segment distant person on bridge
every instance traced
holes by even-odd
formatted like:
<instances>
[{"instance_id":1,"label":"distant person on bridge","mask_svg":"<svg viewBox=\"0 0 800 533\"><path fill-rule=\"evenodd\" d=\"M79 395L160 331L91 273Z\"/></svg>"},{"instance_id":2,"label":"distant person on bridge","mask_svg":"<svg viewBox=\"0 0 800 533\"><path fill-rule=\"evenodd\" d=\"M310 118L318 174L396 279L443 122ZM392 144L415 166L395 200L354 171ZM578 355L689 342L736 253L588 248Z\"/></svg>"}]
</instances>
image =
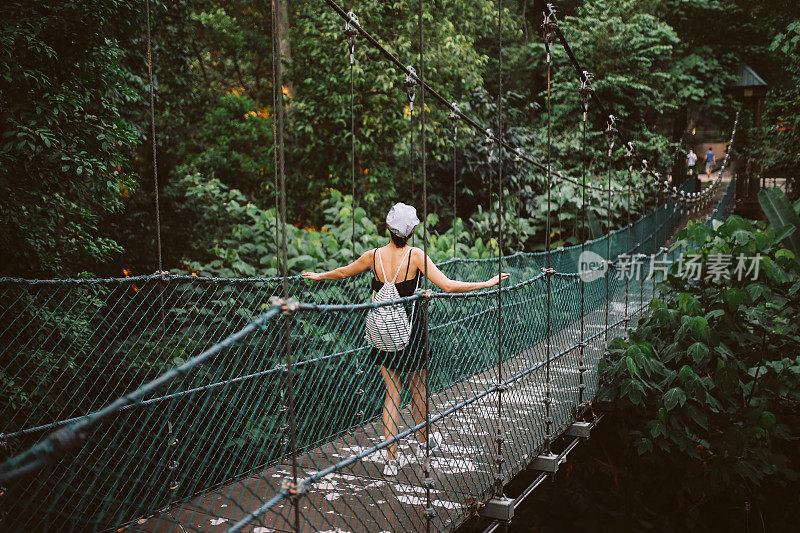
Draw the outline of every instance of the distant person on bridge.
<instances>
[{"instance_id":1,"label":"distant person on bridge","mask_svg":"<svg viewBox=\"0 0 800 533\"><path fill-rule=\"evenodd\" d=\"M687 159L688 171L691 177L695 177L697 158L697 154L691 148L688 154Z\"/></svg>"},{"instance_id":2,"label":"distant person on bridge","mask_svg":"<svg viewBox=\"0 0 800 533\"><path fill-rule=\"evenodd\" d=\"M386 246L366 251L353 263L325 273L303 272L303 278L315 280L338 280L357 275L369 269L373 271L371 283L374 298L387 285L394 284L400 297L411 296L420 285L420 281L427 264L428 279L447 293L467 292L496 286L510 275L506 273L482 282L463 282L449 279L420 248L408 246L407 241L419 223L414 207L397 202L388 213L386 221L390 234L390 241ZM403 349L392 351L382 350L372 346L367 358L380 369L386 389L383 413L384 437L390 439L397 435L402 388L401 376L407 375L407 384L412 394L412 415L417 424L426 421L426 351L426 327L424 315L421 311L414 313L412 307L412 317L408 342ZM397 476L400 466L397 456L397 443L391 443L387 450L387 461L382 472L387 476ZM425 427L417 432L417 439L410 444L414 454L419 460L425 457ZM442 444L441 434L437 432L427 436L431 450ZM367 339L370 339L368 315ZM397 280L404 269L402 280ZM394 274L391 279L387 273Z\"/></svg>"},{"instance_id":3,"label":"distant person on bridge","mask_svg":"<svg viewBox=\"0 0 800 533\"><path fill-rule=\"evenodd\" d=\"M711 175L711 171L716 163L716 157L710 146L705 154L705 166L707 178L710 179Z\"/></svg>"}]
</instances>

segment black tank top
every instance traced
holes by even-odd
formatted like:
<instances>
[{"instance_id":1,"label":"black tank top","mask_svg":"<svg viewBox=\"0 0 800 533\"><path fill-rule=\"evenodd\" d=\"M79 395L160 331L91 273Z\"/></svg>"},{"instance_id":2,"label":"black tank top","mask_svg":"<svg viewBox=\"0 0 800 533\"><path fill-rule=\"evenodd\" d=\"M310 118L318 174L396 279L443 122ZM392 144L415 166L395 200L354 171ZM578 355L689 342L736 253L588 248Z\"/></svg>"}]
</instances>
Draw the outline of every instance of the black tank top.
<instances>
[{"instance_id":1,"label":"black tank top","mask_svg":"<svg viewBox=\"0 0 800 533\"><path fill-rule=\"evenodd\" d=\"M403 297L412 296L418 285L422 273L419 270L414 278L409 279L400 282L396 282L396 287L400 296ZM380 290L384 283L378 280L375 271L375 259L377 248L373 252L373 278L371 281L371 288L375 291ZM410 266L411 259L409 255L409 260L405 276L407 278Z\"/></svg>"}]
</instances>

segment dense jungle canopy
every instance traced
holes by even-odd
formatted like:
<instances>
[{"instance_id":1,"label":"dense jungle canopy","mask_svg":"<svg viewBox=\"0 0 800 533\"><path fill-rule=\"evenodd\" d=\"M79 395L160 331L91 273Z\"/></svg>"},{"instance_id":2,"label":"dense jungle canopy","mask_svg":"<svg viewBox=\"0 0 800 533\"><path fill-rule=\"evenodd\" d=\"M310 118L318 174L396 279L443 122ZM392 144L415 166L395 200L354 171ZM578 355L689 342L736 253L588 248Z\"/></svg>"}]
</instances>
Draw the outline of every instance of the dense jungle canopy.
<instances>
[{"instance_id":1,"label":"dense jungle canopy","mask_svg":"<svg viewBox=\"0 0 800 533\"><path fill-rule=\"evenodd\" d=\"M154 191L150 133L144 0L8 0L0 5L0 152L1 272L5 275L58 277L152 272L156 269ZM271 16L267 1L182 0L151 2L158 169L165 268L231 275L270 275L276 273ZM595 88L655 167L668 168L677 143L701 118L730 126L736 108L727 90L740 60L754 66L770 86L762 130L744 128L741 154L757 157L763 174L798 179L800 5L790 0L601 0L590 2L570 0L557 3L562 29L584 65L592 71ZM349 259L351 238L349 65L342 21L320 1L282 2L278 20L286 105L286 159L291 272ZM356 230L359 246L367 247L382 235L381 219L393 201L421 204L418 115L411 118L403 78L361 39L355 47ZM489 192L492 173L484 140L461 124L456 138L447 111L429 100L427 122L428 199L434 252L440 257L457 255L479 257L494 250ZM495 126L498 83L495 3L490 0L426 2L426 80L484 124ZM503 42L504 138L540 161L544 158L546 76L539 0L504 1ZM506 155L508 248L532 250L542 247L544 177ZM580 117L576 76L559 46L554 47L552 119L555 167L577 176L580 171ZM361 0L345 5L393 54L414 65L418 56L416 8L404 1ZM552 192L559 219L554 229L555 246L583 239L574 217L581 199L573 186L559 186ZM603 117L590 110L590 178L600 184L608 179ZM453 154L458 160L457 210L453 211ZM624 205L613 205L612 227L625 220ZM604 224L603 206L594 201L591 211ZM621 161L611 179L623 181Z\"/></svg>"}]
</instances>

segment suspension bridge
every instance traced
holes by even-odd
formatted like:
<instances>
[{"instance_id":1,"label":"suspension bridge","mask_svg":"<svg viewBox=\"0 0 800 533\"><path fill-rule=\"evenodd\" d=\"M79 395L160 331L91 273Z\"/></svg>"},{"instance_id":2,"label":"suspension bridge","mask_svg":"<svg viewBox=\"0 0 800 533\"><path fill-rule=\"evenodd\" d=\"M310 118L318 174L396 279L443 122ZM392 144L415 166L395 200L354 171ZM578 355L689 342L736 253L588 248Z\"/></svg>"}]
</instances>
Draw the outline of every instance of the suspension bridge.
<instances>
[{"instance_id":1,"label":"suspension bridge","mask_svg":"<svg viewBox=\"0 0 800 533\"><path fill-rule=\"evenodd\" d=\"M599 389L597 366L610 340L627 332L657 293L655 273L675 262L681 249L665 246L686 217L709 221L724 219L733 208L735 177L723 188L726 162L709 188L693 192L691 180L677 188L645 162L634 172L635 148L601 103L559 28L553 8L545 10L543 27L549 80L551 45L558 40L576 70L583 115L583 175L580 181L552 170L548 138L547 162L543 165L502 140L502 101L495 133L464 113L425 82L421 8L419 74L391 54L334 1L324 0L345 21L352 66L355 38L363 38L406 75L412 105L418 88L422 110L426 93L448 108L454 118L484 135L496 151L510 153L546 175L549 192L555 180L572 183L584 192L595 189L628 203L629 222L616 231L572 247L551 250L549 201L546 252L503 254L489 260L453 259L438 265L452 279L484 279L499 271L512 274L504 287L457 295L423 290L398 301L418 304L427 317L426 412L423 420L404 407L398 434L386 439L380 417L384 389L377 371L367 361L363 330L367 311L382 304L368 303L368 279L311 285L287 274L284 237L282 278L206 278L166 273L125 278L57 280L0 279L0 350L5 388L0 442L8 458L0 466L0 527L12 531L38 528L71 531L452 531L476 514L497 521L510 520L515 506L559 466L599 420L593 405ZM586 116L591 106L608 119L609 168L617 141L624 145L628 190L586 183ZM503 486L526 468L541 474L517 501L504 497ZM408 444L419 430L443 435L443 445L418 457ZM276 176L284 190L281 91L276 92ZM651 187L651 200L641 202L646 215L630 220L634 183ZM389 446L399 445L399 474L390 478L381 474ZM426 197L424 115L422 111L421 184ZM497 157L496 194L503 199L502 157ZM589 271L581 264L589 251L604 259ZM638 276L622 275L631 256L637 260ZM277 87L281 87L279 58L273 61ZM502 216L498 216L498 237L503 234Z\"/></svg>"}]
</instances>

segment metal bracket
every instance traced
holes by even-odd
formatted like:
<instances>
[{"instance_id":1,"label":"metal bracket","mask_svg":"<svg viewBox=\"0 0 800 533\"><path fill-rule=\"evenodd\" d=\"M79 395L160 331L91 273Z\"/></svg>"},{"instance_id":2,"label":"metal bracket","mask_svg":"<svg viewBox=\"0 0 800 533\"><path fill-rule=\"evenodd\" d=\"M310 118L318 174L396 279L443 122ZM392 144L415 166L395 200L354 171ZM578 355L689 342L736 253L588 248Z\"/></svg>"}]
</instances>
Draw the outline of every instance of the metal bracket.
<instances>
[{"instance_id":1,"label":"metal bracket","mask_svg":"<svg viewBox=\"0 0 800 533\"><path fill-rule=\"evenodd\" d=\"M458 104L454 102L451 105L451 109L449 114L449 118L455 121L459 119L461 115L461 110Z\"/></svg>"},{"instance_id":2,"label":"metal bracket","mask_svg":"<svg viewBox=\"0 0 800 533\"><path fill-rule=\"evenodd\" d=\"M299 479L296 485L290 478L286 478L282 480L281 489L287 491L291 497L297 497L301 496L305 493L307 488L305 482Z\"/></svg>"},{"instance_id":3,"label":"metal bracket","mask_svg":"<svg viewBox=\"0 0 800 533\"><path fill-rule=\"evenodd\" d=\"M514 515L514 508L515 500L504 496L501 498L494 498L486 502L478 511L479 516L486 518L505 521L511 521Z\"/></svg>"},{"instance_id":4,"label":"metal bracket","mask_svg":"<svg viewBox=\"0 0 800 533\"><path fill-rule=\"evenodd\" d=\"M566 429L565 433L567 436L585 438L589 438L593 424L586 422L575 422Z\"/></svg>"},{"instance_id":5,"label":"metal bracket","mask_svg":"<svg viewBox=\"0 0 800 533\"><path fill-rule=\"evenodd\" d=\"M282 315L291 315L299 310L300 304L298 301L291 298L285 300L282 298L277 296L273 296L269 298L269 304L272 306L280 306Z\"/></svg>"},{"instance_id":6,"label":"metal bracket","mask_svg":"<svg viewBox=\"0 0 800 533\"><path fill-rule=\"evenodd\" d=\"M579 90L579 96L581 101L583 112L584 121L586 120L586 116L588 112L589 104L593 90L591 83L592 74L584 70L581 79L581 84Z\"/></svg>"},{"instance_id":7,"label":"metal bracket","mask_svg":"<svg viewBox=\"0 0 800 533\"><path fill-rule=\"evenodd\" d=\"M361 25L358 18L352 11L347 13L348 19L345 24L344 32L348 42L350 65L355 65L355 58L354 54L356 37L358 33L357 27Z\"/></svg>"},{"instance_id":8,"label":"metal bracket","mask_svg":"<svg viewBox=\"0 0 800 533\"><path fill-rule=\"evenodd\" d=\"M560 462L560 456L555 454L549 453L551 454L543 454L538 456L532 463L530 467L531 469L544 472L555 473L558 471L558 466Z\"/></svg>"},{"instance_id":9,"label":"metal bracket","mask_svg":"<svg viewBox=\"0 0 800 533\"><path fill-rule=\"evenodd\" d=\"M405 80L405 84L409 101L410 107L412 110L415 99L416 95L416 86L418 82L418 78L417 73L415 69L412 65L406 66L407 74Z\"/></svg>"}]
</instances>

